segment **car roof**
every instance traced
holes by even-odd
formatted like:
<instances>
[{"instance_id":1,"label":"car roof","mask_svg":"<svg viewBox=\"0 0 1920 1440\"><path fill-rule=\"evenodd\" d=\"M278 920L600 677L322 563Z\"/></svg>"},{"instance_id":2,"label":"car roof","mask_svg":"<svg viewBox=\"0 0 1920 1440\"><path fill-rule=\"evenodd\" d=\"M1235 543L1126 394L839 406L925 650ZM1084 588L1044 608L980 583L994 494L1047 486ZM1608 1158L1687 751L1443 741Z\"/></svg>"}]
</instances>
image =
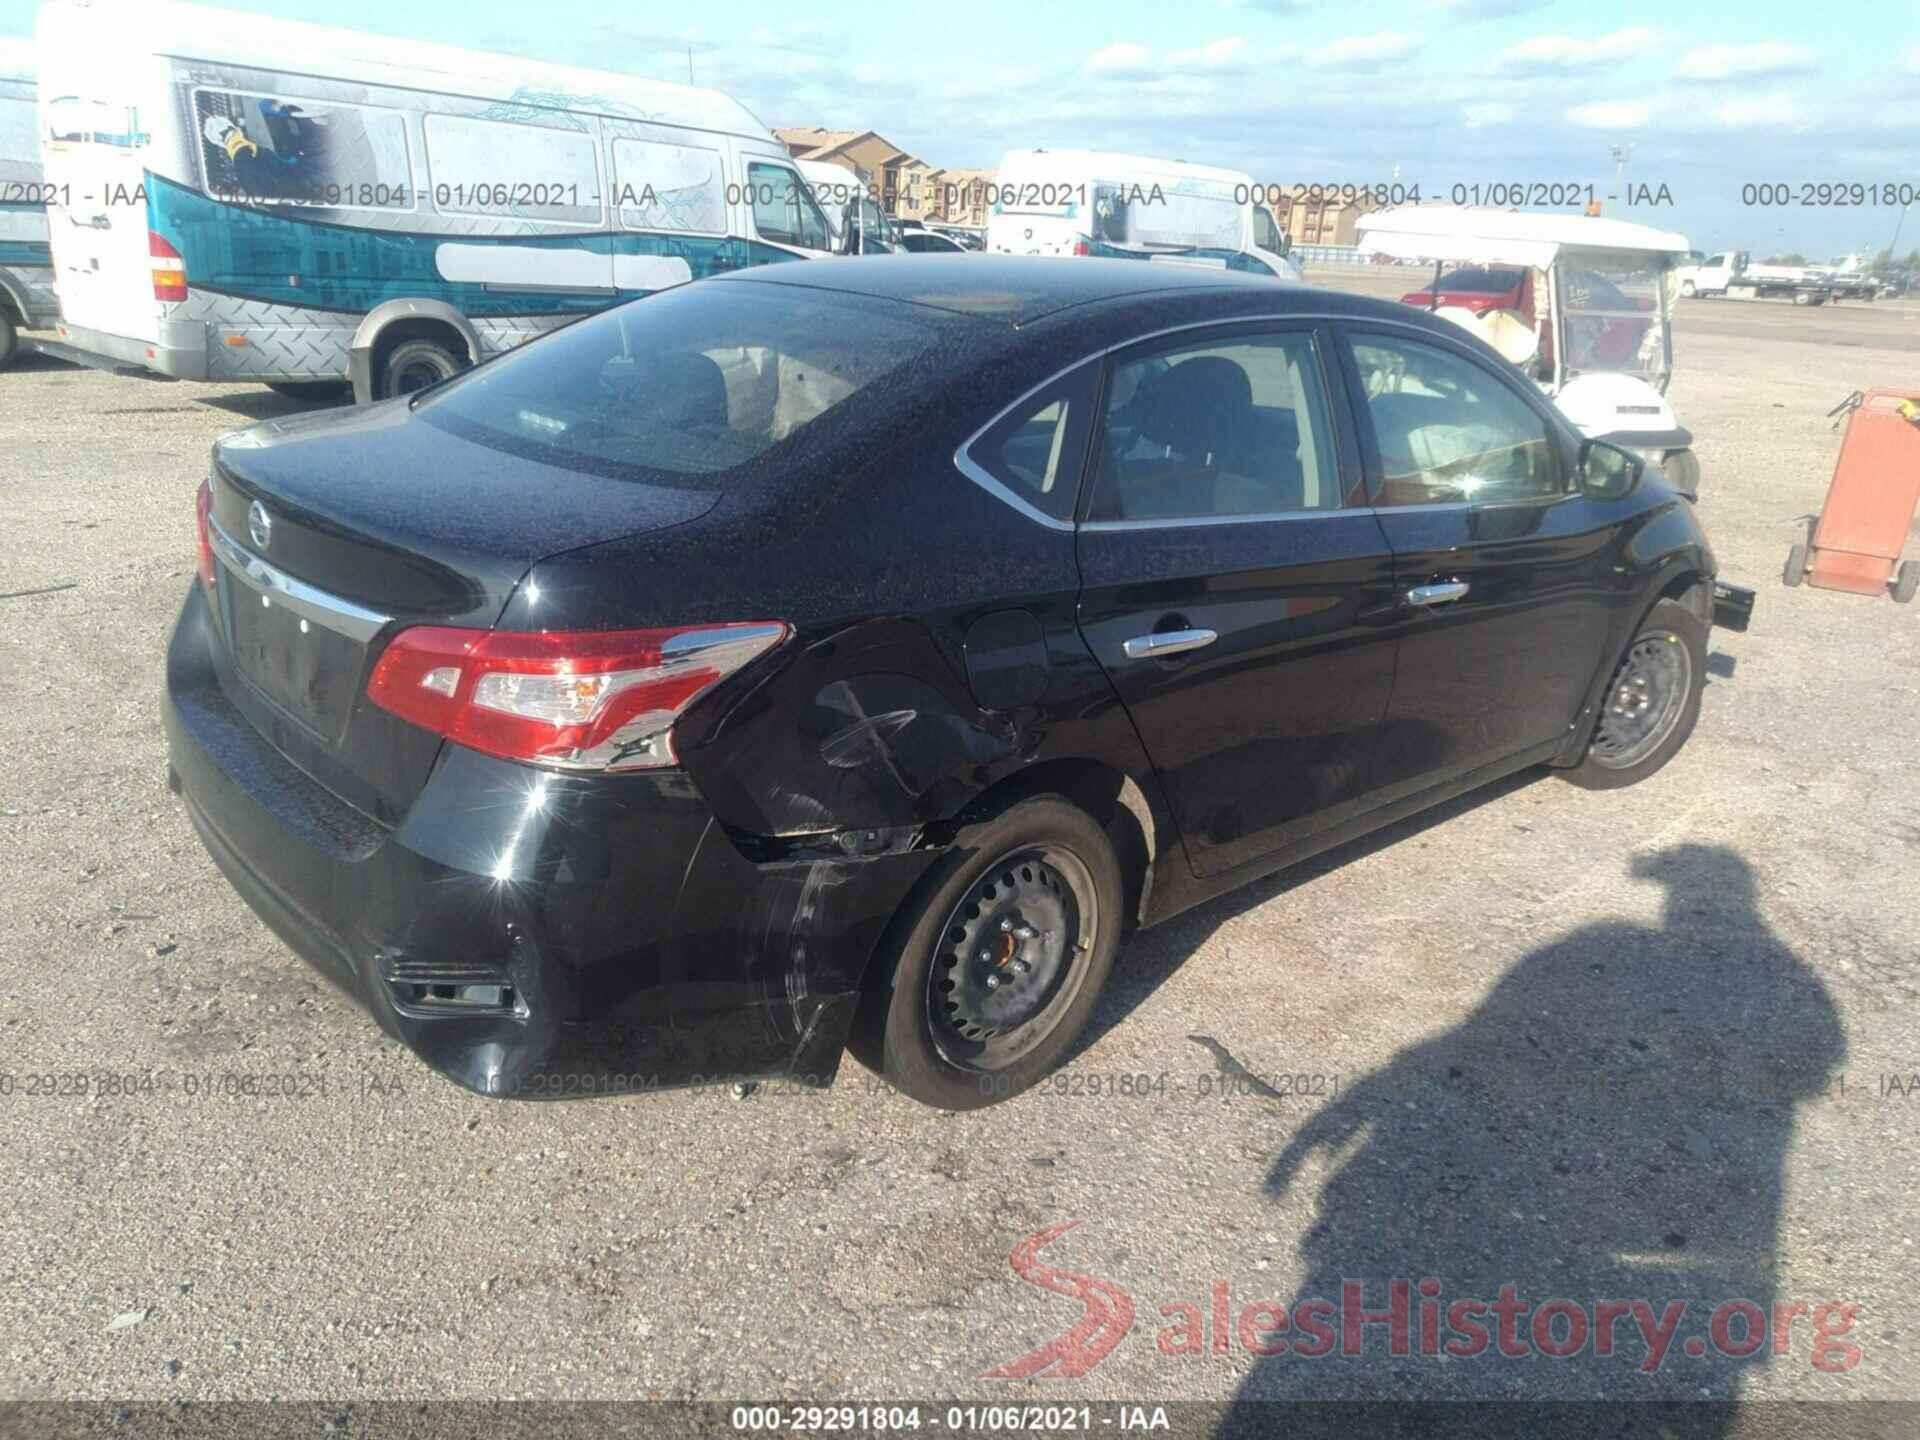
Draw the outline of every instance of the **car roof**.
<instances>
[{"instance_id":1,"label":"car roof","mask_svg":"<svg viewBox=\"0 0 1920 1440\"><path fill-rule=\"evenodd\" d=\"M972 256L960 261L950 256L905 254L822 259L760 266L716 277L716 282L788 285L883 298L1019 326L1067 308L1182 293L1226 290L1264 296L1286 291L1325 295L1293 282L1220 268L1156 261L1054 257Z\"/></svg>"}]
</instances>

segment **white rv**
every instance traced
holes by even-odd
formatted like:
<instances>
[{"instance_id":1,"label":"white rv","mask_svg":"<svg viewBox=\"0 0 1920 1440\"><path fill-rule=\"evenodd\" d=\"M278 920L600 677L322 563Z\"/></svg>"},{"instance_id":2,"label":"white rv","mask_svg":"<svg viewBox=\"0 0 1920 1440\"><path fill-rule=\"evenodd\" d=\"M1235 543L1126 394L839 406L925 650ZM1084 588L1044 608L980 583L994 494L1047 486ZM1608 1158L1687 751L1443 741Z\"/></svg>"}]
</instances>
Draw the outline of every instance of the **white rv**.
<instances>
[{"instance_id":1,"label":"white rv","mask_svg":"<svg viewBox=\"0 0 1920 1440\"><path fill-rule=\"evenodd\" d=\"M34 79L25 64L0 53L0 367L8 363L19 349L19 330L52 326L58 314L47 240L46 189L40 162Z\"/></svg>"},{"instance_id":2,"label":"white rv","mask_svg":"<svg viewBox=\"0 0 1920 1440\"><path fill-rule=\"evenodd\" d=\"M1289 257L1290 245L1248 174L1221 168L1105 152L1037 149L1007 152L988 191L987 252L1021 255L1110 256L1212 265L1300 280L1300 267Z\"/></svg>"},{"instance_id":3,"label":"white rv","mask_svg":"<svg viewBox=\"0 0 1920 1440\"><path fill-rule=\"evenodd\" d=\"M63 338L77 349L177 376L294 386L351 379L361 400L409 392L613 301L728 269L829 253L830 230L785 150L744 106L717 92L154 0L50 0L40 14L41 124Z\"/></svg>"}]
</instances>

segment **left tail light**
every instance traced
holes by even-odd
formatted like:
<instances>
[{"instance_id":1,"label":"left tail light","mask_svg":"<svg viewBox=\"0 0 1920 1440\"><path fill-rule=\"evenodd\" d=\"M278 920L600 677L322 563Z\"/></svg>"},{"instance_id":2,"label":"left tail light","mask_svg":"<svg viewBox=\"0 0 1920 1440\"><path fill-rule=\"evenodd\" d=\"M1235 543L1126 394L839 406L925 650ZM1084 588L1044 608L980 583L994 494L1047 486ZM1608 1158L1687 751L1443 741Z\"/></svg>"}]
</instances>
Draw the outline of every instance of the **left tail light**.
<instances>
[{"instance_id":1,"label":"left tail light","mask_svg":"<svg viewBox=\"0 0 1920 1440\"><path fill-rule=\"evenodd\" d=\"M1071 254L1075 256L1091 256L1091 250L1089 242L1084 239L1077 239L1072 246Z\"/></svg>"},{"instance_id":2,"label":"left tail light","mask_svg":"<svg viewBox=\"0 0 1920 1440\"><path fill-rule=\"evenodd\" d=\"M211 590L215 583L214 556L211 539L210 516L212 505L212 494L210 480L203 478L196 496L197 566L200 582Z\"/></svg>"},{"instance_id":3,"label":"left tail light","mask_svg":"<svg viewBox=\"0 0 1920 1440\"><path fill-rule=\"evenodd\" d=\"M502 758L579 770L616 771L658 768L676 763L672 728L699 696L788 639L792 628L779 620L616 632L504 632L445 627L416 627L401 631L385 649L366 686L369 699L392 713L467 747Z\"/></svg>"},{"instance_id":4,"label":"left tail light","mask_svg":"<svg viewBox=\"0 0 1920 1440\"><path fill-rule=\"evenodd\" d=\"M152 289L154 300L159 301L185 301L188 297L188 280L184 259L178 250L157 232L149 231L149 243Z\"/></svg>"}]
</instances>

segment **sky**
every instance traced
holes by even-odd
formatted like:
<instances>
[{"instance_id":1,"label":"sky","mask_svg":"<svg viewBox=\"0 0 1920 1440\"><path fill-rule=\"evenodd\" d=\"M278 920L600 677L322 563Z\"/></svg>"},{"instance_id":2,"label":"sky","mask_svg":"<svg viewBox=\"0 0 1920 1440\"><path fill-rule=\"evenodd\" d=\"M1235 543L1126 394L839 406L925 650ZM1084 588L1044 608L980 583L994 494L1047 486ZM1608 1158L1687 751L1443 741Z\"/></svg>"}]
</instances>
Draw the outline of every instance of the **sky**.
<instances>
[{"instance_id":1,"label":"sky","mask_svg":"<svg viewBox=\"0 0 1920 1440\"><path fill-rule=\"evenodd\" d=\"M1800 251L1815 260L1887 248L1899 227L1899 253L1920 248L1920 209L1798 204L1802 185L1866 181L1920 186L1920 0L1849 10L1832 23L1810 23L1819 12L1766 0L1703 0L1691 5L1622 0L1604 7L1564 0L1184 0L1058 0L963 0L912 7L830 0L728 0L724 5L608 6L601 0L542 0L536 7L475 0L335 0L323 10L283 0L227 8L683 82L724 89L769 124L873 130L939 168L992 168L1008 148L1116 149L1243 169L1263 184L1420 183L1423 198L1446 197L1455 185L1595 185L1610 215L1685 232L1701 250ZM32 0L0 0L0 57L32 34ZM1629 147L1623 177L1672 203L1630 206L1615 184L1614 147ZM1784 186L1792 205L1747 203L1746 185Z\"/></svg>"}]
</instances>

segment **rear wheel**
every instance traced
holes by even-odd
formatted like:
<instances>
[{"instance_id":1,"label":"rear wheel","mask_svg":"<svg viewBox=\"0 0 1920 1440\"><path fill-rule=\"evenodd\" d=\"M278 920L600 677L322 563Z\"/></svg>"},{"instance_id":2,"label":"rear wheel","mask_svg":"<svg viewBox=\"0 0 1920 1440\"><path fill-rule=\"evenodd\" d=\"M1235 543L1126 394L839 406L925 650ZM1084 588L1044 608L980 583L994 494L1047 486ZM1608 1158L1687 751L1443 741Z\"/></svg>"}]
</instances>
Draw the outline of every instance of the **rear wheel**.
<instances>
[{"instance_id":1,"label":"rear wheel","mask_svg":"<svg viewBox=\"0 0 1920 1440\"><path fill-rule=\"evenodd\" d=\"M1808 557L1808 545L1803 542L1797 542L1791 548L1785 564L1782 578L1784 585L1790 588L1799 586L1803 580L1807 569Z\"/></svg>"},{"instance_id":2,"label":"rear wheel","mask_svg":"<svg viewBox=\"0 0 1920 1440\"><path fill-rule=\"evenodd\" d=\"M467 361L449 346L437 340L418 338L402 341L386 354L375 393L382 399L415 393L454 375L467 367Z\"/></svg>"},{"instance_id":3,"label":"rear wheel","mask_svg":"<svg viewBox=\"0 0 1920 1440\"><path fill-rule=\"evenodd\" d=\"M13 319L4 309L0 309L0 367L4 367L11 362L17 352L18 346L17 333Z\"/></svg>"},{"instance_id":4,"label":"rear wheel","mask_svg":"<svg viewBox=\"0 0 1920 1440\"><path fill-rule=\"evenodd\" d=\"M947 1110L976 1109L1025 1091L1055 1068L1082 1032L1114 963L1119 940L1123 891L1120 867L1107 835L1087 813L1057 795L1027 798L963 833L953 850L929 876L890 931L890 983L867 994L849 1043L856 1058L915 1100Z\"/></svg>"},{"instance_id":5,"label":"rear wheel","mask_svg":"<svg viewBox=\"0 0 1920 1440\"><path fill-rule=\"evenodd\" d=\"M1676 601L1662 600L1652 608L1619 662L1602 696L1600 717L1582 764L1565 772L1569 780L1588 789L1620 788L1646 778L1662 768L1685 743L1697 722L1705 676L1707 629L1697 616Z\"/></svg>"},{"instance_id":6,"label":"rear wheel","mask_svg":"<svg viewBox=\"0 0 1920 1440\"><path fill-rule=\"evenodd\" d=\"M1681 296L1688 298L1693 298L1696 294L1696 287L1693 281L1690 280L1682 282L1680 289Z\"/></svg>"},{"instance_id":7,"label":"rear wheel","mask_svg":"<svg viewBox=\"0 0 1920 1440\"><path fill-rule=\"evenodd\" d=\"M1910 603L1920 591L1920 560L1909 560L1902 563L1897 573L1897 577L1891 589L1891 594L1894 601L1902 604Z\"/></svg>"}]
</instances>

